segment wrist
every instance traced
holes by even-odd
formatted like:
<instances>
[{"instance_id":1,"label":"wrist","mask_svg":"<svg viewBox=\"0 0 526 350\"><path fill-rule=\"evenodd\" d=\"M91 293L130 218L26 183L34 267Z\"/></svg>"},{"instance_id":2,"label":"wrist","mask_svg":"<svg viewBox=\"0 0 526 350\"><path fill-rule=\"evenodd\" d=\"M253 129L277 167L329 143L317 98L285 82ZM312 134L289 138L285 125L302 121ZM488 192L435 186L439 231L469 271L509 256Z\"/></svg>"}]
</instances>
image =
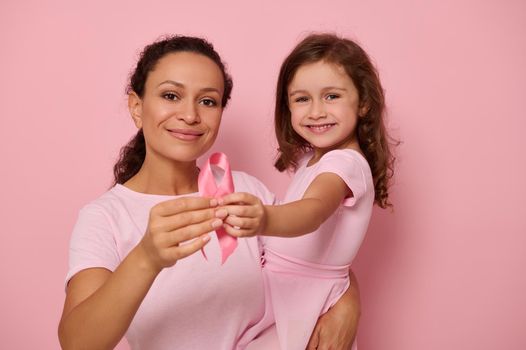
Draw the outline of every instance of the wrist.
<instances>
[{"instance_id":1,"label":"wrist","mask_svg":"<svg viewBox=\"0 0 526 350\"><path fill-rule=\"evenodd\" d=\"M156 276L160 273L163 268L160 264L156 263L151 257L147 250L144 246L141 241L132 251L133 256L140 271L142 271L150 275Z\"/></svg>"},{"instance_id":2,"label":"wrist","mask_svg":"<svg viewBox=\"0 0 526 350\"><path fill-rule=\"evenodd\" d=\"M258 234L263 235L267 235L267 229L269 217L269 211L271 207L272 206L263 205L263 213L261 222L259 232Z\"/></svg>"}]
</instances>

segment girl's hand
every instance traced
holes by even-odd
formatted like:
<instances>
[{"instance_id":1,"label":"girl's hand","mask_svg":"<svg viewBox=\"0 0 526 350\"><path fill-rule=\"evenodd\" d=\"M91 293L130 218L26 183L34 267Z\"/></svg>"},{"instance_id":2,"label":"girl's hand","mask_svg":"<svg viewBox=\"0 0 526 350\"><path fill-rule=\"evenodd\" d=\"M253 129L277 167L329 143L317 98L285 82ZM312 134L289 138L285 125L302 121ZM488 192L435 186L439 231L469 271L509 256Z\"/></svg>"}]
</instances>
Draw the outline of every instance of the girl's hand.
<instances>
[{"instance_id":1,"label":"girl's hand","mask_svg":"<svg viewBox=\"0 0 526 350\"><path fill-rule=\"evenodd\" d=\"M221 207L217 211L217 216L227 215L223 226L228 234L237 237L248 237L256 235L264 231L266 220L266 212L265 207L259 198L249 193L236 192L225 196L219 199L218 202Z\"/></svg>"},{"instance_id":2,"label":"girl's hand","mask_svg":"<svg viewBox=\"0 0 526 350\"><path fill-rule=\"evenodd\" d=\"M173 266L178 260L187 257L200 249L210 241L209 233L223 224L222 218L215 215L215 207L218 200L199 197L186 197L166 201L156 205L151 209L146 233L139 244L146 256L149 264L154 270L159 271L166 267Z\"/></svg>"}]
</instances>

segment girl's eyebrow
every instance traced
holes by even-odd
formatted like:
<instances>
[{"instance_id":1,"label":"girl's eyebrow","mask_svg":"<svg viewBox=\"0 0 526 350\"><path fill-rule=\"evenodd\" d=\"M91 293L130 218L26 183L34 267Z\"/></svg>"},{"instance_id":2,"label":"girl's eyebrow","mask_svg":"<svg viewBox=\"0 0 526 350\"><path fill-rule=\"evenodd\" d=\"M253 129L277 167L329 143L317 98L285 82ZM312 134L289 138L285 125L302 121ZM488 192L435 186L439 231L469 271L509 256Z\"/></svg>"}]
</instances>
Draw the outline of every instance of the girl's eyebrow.
<instances>
[{"instance_id":1,"label":"girl's eyebrow","mask_svg":"<svg viewBox=\"0 0 526 350\"><path fill-rule=\"evenodd\" d=\"M328 86L330 87L326 87L322 89L322 91L333 90L347 91L347 89L345 88L334 86Z\"/></svg>"},{"instance_id":2,"label":"girl's eyebrow","mask_svg":"<svg viewBox=\"0 0 526 350\"><path fill-rule=\"evenodd\" d=\"M345 88L334 86L323 87L322 91L333 90L347 91L347 89ZM307 91L305 90L301 90L302 89L298 90L290 91L289 96L292 96L301 93L307 93Z\"/></svg>"},{"instance_id":3,"label":"girl's eyebrow","mask_svg":"<svg viewBox=\"0 0 526 350\"><path fill-rule=\"evenodd\" d=\"M307 90L295 90L291 92L290 91L289 96L291 96L302 93L302 94L307 92L305 91Z\"/></svg>"}]
</instances>

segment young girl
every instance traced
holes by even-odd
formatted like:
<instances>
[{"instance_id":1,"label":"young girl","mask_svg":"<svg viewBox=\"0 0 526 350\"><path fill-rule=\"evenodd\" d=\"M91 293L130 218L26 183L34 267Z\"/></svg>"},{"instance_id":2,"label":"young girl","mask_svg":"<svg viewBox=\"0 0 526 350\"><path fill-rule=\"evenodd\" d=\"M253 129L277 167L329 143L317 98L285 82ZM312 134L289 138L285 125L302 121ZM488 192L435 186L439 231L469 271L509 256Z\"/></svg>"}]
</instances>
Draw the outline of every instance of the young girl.
<instances>
[{"instance_id":1,"label":"young girl","mask_svg":"<svg viewBox=\"0 0 526 350\"><path fill-rule=\"evenodd\" d=\"M275 237L264 237L265 274L272 307L268 311L267 319L274 319L282 350L305 349L316 321L320 314L327 311L349 286L349 267L359 248L366 232L374 203L383 208L390 206L388 199L388 185L393 173L393 161L384 124L384 95L377 72L365 51L354 42L329 34L318 34L309 36L299 43L285 60L281 68L277 87L275 117L275 126L279 147L279 157L274 166L281 171L292 169L295 174L282 206L263 206L257 198L248 194L236 193L224 197L222 203L229 216L225 220L226 231L235 236L250 236L256 234ZM309 346L316 345L312 338Z\"/></svg>"}]
</instances>

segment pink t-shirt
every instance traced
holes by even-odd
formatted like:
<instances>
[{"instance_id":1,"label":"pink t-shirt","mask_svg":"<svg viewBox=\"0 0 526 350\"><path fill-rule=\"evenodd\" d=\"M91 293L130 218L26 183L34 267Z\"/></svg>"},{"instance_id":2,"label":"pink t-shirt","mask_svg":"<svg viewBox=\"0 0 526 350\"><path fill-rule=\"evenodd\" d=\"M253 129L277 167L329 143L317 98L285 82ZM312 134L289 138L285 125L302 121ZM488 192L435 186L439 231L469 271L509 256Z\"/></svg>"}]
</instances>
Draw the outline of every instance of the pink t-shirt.
<instances>
[{"instance_id":1,"label":"pink t-shirt","mask_svg":"<svg viewBox=\"0 0 526 350\"><path fill-rule=\"evenodd\" d=\"M214 233L205 249L208 261L199 252L177 262L175 266L165 269L159 274L138 310L127 332L126 337L132 349L164 350L169 349L233 349L242 335L263 317L265 305L259 248L257 238L239 239L237 248L224 265L220 266L220 255L216 237ZM66 281L85 268L101 267L113 271L142 238L147 226L150 208L160 202L175 198L174 196L152 195L135 192L121 185L117 185L100 197L87 205L81 210L71 238L69 270ZM235 191L248 192L257 196L266 204L273 204L274 197L263 184L253 177L241 172L233 172Z\"/></svg>"}]
</instances>

